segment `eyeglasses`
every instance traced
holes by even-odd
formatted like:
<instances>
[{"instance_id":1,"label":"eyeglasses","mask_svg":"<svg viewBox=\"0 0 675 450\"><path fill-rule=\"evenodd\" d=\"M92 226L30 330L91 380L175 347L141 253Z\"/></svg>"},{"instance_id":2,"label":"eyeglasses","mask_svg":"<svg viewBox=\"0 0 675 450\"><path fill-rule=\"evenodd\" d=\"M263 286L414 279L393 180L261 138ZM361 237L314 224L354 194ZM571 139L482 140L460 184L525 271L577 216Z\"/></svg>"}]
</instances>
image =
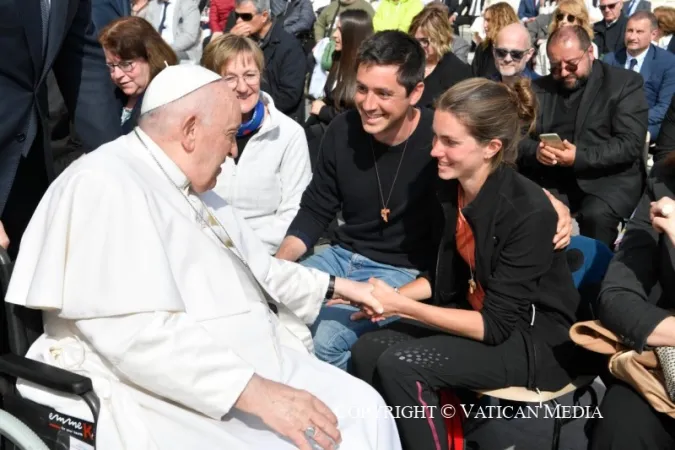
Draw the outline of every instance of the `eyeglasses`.
<instances>
[{"instance_id":1,"label":"eyeglasses","mask_svg":"<svg viewBox=\"0 0 675 450\"><path fill-rule=\"evenodd\" d=\"M573 73L577 70L582 58L583 58L588 51L588 49L586 49L579 58L576 58L576 62L566 62L565 67L568 72ZM559 74L562 69L562 62L560 63L550 63L550 69L551 73Z\"/></svg>"},{"instance_id":2,"label":"eyeglasses","mask_svg":"<svg viewBox=\"0 0 675 450\"><path fill-rule=\"evenodd\" d=\"M564 15L566 14L560 13L556 15L556 20L559 22L563 22L566 17L568 23L573 23L576 21L576 17L574 15L570 14Z\"/></svg>"},{"instance_id":3,"label":"eyeglasses","mask_svg":"<svg viewBox=\"0 0 675 450\"><path fill-rule=\"evenodd\" d=\"M494 52L497 58L502 59L506 58L509 54L514 61L520 61L524 57L528 50L510 50L502 48L494 48Z\"/></svg>"},{"instance_id":4,"label":"eyeglasses","mask_svg":"<svg viewBox=\"0 0 675 450\"><path fill-rule=\"evenodd\" d=\"M608 9L612 9L617 5L623 2L615 2L615 3L604 5L600 5L598 6L601 11L607 10Z\"/></svg>"},{"instance_id":5,"label":"eyeglasses","mask_svg":"<svg viewBox=\"0 0 675 450\"><path fill-rule=\"evenodd\" d=\"M251 21L253 19L254 15L255 14L249 13L237 13L236 11L234 12L235 16L235 21L238 21L236 20L240 19L245 22Z\"/></svg>"},{"instance_id":6,"label":"eyeglasses","mask_svg":"<svg viewBox=\"0 0 675 450\"><path fill-rule=\"evenodd\" d=\"M417 40L423 48L427 48L429 46L430 42L428 38L419 38Z\"/></svg>"},{"instance_id":7,"label":"eyeglasses","mask_svg":"<svg viewBox=\"0 0 675 450\"><path fill-rule=\"evenodd\" d=\"M235 88L239 83L239 79L243 80L245 84L250 85L256 84L260 78L260 72L255 73L247 73L240 77L236 75L224 75L223 79L230 87Z\"/></svg>"},{"instance_id":8,"label":"eyeglasses","mask_svg":"<svg viewBox=\"0 0 675 450\"><path fill-rule=\"evenodd\" d=\"M121 61L117 64L106 63L106 64L108 68L111 73L114 72L115 68L118 67L122 72L127 73L133 70L134 66L134 61L130 60L126 60L128 61Z\"/></svg>"}]
</instances>

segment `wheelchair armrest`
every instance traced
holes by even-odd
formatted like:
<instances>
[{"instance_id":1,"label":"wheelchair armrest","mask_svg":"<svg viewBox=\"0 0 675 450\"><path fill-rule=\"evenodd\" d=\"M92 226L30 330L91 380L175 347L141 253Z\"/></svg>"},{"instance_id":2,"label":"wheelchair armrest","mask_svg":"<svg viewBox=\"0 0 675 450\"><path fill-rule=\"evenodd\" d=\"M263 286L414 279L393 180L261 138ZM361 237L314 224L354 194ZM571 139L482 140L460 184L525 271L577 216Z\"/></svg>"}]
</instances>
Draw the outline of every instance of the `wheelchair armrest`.
<instances>
[{"instance_id":1,"label":"wheelchair armrest","mask_svg":"<svg viewBox=\"0 0 675 450\"><path fill-rule=\"evenodd\" d=\"M81 396L93 391L93 387L91 379L75 373L31 359L13 354L6 354L0 357L0 373L8 375L17 378L21 378L44 387L61 392Z\"/></svg>"}]
</instances>

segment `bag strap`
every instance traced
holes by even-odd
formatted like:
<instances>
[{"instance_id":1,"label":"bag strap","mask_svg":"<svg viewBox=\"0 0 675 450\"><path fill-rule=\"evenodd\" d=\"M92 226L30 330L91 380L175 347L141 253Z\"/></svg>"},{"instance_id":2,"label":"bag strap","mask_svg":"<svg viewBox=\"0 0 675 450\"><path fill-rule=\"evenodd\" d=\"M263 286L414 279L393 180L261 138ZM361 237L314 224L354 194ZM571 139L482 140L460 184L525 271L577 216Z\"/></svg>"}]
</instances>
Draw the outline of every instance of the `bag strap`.
<instances>
[{"instance_id":1,"label":"bag strap","mask_svg":"<svg viewBox=\"0 0 675 450\"><path fill-rule=\"evenodd\" d=\"M327 28L324 34L324 37L329 37L330 39L331 32L335 23L336 19L340 12L340 5L339 0L336 0L337 4L336 12L335 13L333 17L331 22L330 27Z\"/></svg>"}]
</instances>

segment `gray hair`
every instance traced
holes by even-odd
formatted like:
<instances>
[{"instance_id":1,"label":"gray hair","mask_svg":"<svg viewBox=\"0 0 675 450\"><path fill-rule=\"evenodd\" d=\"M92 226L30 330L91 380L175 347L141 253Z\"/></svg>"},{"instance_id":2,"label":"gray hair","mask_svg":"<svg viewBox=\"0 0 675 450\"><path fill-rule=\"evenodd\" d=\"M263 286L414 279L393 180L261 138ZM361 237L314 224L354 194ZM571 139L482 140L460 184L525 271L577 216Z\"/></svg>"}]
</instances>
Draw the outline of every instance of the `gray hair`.
<instances>
[{"instance_id":1,"label":"gray hair","mask_svg":"<svg viewBox=\"0 0 675 450\"><path fill-rule=\"evenodd\" d=\"M648 20L650 23L650 27L652 31L658 29L658 19L652 12L644 11L639 11L630 16L628 22L636 20Z\"/></svg>"},{"instance_id":2,"label":"gray hair","mask_svg":"<svg viewBox=\"0 0 675 450\"><path fill-rule=\"evenodd\" d=\"M266 11L271 12L271 7L270 0L236 0L236 6L239 6L245 3L252 3L258 13L260 14Z\"/></svg>"}]
</instances>

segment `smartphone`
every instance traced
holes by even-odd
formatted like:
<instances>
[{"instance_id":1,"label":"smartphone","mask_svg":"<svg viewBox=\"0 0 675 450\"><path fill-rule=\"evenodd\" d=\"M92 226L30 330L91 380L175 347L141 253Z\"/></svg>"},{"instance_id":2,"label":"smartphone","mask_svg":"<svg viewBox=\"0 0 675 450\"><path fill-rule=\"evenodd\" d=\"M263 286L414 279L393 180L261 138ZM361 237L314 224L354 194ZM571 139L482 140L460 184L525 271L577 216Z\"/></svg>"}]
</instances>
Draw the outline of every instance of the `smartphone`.
<instances>
[{"instance_id":1,"label":"smartphone","mask_svg":"<svg viewBox=\"0 0 675 450\"><path fill-rule=\"evenodd\" d=\"M566 149L565 148L561 139L559 135L555 133L550 133L546 134L542 134L539 136L540 140L544 142L548 146L562 150Z\"/></svg>"}]
</instances>

